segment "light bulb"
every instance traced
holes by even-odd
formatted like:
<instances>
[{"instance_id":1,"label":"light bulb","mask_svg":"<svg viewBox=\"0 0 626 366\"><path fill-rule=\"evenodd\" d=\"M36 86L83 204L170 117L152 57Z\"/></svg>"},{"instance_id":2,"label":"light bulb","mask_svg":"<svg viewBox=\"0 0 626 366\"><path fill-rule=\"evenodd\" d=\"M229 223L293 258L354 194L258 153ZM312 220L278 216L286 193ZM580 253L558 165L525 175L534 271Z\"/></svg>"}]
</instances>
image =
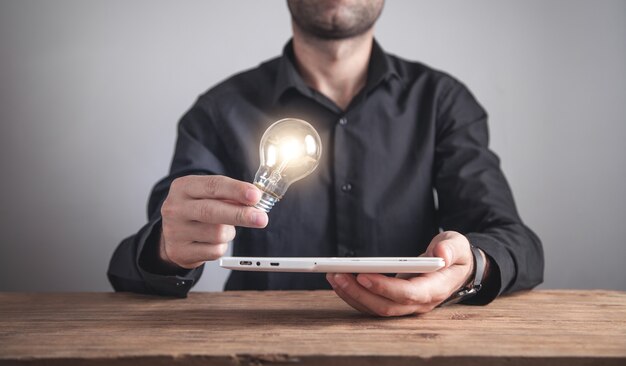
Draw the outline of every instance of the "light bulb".
<instances>
[{"instance_id":1,"label":"light bulb","mask_svg":"<svg viewBox=\"0 0 626 366\"><path fill-rule=\"evenodd\" d=\"M255 176L254 184L263 191L262 197L255 207L267 212L282 198L291 184L305 177L315 170L321 157L322 147L320 138L317 132L308 122L299 119L287 118L273 123L264 133L261 139L259 148L260 158L260 166Z\"/></svg>"}]
</instances>

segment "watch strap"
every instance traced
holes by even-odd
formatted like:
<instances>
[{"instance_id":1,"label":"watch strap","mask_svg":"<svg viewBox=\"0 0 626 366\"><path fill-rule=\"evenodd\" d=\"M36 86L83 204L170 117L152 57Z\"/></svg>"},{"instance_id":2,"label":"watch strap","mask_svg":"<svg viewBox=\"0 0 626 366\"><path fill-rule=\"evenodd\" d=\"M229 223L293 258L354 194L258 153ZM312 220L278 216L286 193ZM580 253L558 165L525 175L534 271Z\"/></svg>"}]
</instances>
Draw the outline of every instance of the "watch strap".
<instances>
[{"instance_id":1,"label":"watch strap","mask_svg":"<svg viewBox=\"0 0 626 366\"><path fill-rule=\"evenodd\" d=\"M484 275L485 266L485 262L482 254L480 250L476 247L470 244L470 246L474 259L474 277L472 287L477 288L477 292L482 287L482 283Z\"/></svg>"},{"instance_id":2,"label":"watch strap","mask_svg":"<svg viewBox=\"0 0 626 366\"><path fill-rule=\"evenodd\" d=\"M479 248L470 244L470 248L472 253L474 266L473 273L466 285L454 293L447 299L439 305L439 307L454 304L472 297L478 293L482 287L482 283L484 275L485 262Z\"/></svg>"}]
</instances>

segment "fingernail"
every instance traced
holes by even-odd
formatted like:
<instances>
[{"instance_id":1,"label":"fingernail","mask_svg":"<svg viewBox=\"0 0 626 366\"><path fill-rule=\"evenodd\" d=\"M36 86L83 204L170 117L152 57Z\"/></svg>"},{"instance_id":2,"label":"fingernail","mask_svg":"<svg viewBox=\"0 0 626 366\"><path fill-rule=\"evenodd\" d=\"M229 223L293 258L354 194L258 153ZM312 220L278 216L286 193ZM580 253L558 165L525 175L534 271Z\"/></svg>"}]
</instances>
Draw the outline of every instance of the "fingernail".
<instances>
[{"instance_id":1,"label":"fingernail","mask_svg":"<svg viewBox=\"0 0 626 366\"><path fill-rule=\"evenodd\" d=\"M342 289L346 288L349 284L349 283L345 277L344 276L344 275L339 274L335 274L335 278L334 278L337 283Z\"/></svg>"},{"instance_id":2,"label":"fingernail","mask_svg":"<svg viewBox=\"0 0 626 366\"><path fill-rule=\"evenodd\" d=\"M372 286L372 282L365 276L358 276L357 279L358 282L363 286L368 289Z\"/></svg>"},{"instance_id":3,"label":"fingernail","mask_svg":"<svg viewBox=\"0 0 626 366\"><path fill-rule=\"evenodd\" d=\"M254 202L256 203L258 201L257 196L258 196L256 191L253 189L248 189L245 193L245 199L250 202Z\"/></svg>"}]
</instances>

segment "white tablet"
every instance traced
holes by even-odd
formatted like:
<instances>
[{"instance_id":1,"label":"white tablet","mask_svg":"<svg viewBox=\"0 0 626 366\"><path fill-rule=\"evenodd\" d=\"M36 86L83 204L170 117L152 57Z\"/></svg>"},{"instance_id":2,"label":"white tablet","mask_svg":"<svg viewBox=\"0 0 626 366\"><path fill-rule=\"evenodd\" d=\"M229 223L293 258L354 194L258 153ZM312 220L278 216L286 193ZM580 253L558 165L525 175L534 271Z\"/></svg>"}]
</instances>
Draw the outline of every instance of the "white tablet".
<instances>
[{"instance_id":1,"label":"white tablet","mask_svg":"<svg viewBox=\"0 0 626 366\"><path fill-rule=\"evenodd\" d=\"M286 272L363 273L423 273L436 271L444 266L444 259L437 257L222 257L220 261L220 266L228 269L246 271Z\"/></svg>"}]
</instances>

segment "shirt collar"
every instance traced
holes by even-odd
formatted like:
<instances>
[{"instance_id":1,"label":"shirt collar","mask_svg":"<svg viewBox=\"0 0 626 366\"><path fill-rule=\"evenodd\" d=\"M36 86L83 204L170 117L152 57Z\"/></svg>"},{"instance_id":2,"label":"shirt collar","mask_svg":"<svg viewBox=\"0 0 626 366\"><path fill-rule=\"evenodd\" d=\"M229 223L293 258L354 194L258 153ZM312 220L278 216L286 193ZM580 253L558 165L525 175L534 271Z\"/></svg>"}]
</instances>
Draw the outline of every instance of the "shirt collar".
<instances>
[{"instance_id":1,"label":"shirt collar","mask_svg":"<svg viewBox=\"0 0 626 366\"><path fill-rule=\"evenodd\" d=\"M368 68L368 77L365 88L368 93L381 83L395 78L399 79L399 73L392 59L384 51L375 39L374 40Z\"/></svg>"},{"instance_id":2,"label":"shirt collar","mask_svg":"<svg viewBox=\"0 0 626 366\"><path fill-rule=\"evenodd\" d=\"M312 95L311 91L302 78L297 70L295 62L295 56L293 50L293 42L291 39L285 46L283 50L283 54L279 61L278 72L274 88L273 97L275 104L287 90L294 89L307 96ZM381 83L399 76L398 71L390 58L380 46L376 40L374 40L368 67L368 75L365 90L368 93Z\"/></svg>"}]
</instances>

